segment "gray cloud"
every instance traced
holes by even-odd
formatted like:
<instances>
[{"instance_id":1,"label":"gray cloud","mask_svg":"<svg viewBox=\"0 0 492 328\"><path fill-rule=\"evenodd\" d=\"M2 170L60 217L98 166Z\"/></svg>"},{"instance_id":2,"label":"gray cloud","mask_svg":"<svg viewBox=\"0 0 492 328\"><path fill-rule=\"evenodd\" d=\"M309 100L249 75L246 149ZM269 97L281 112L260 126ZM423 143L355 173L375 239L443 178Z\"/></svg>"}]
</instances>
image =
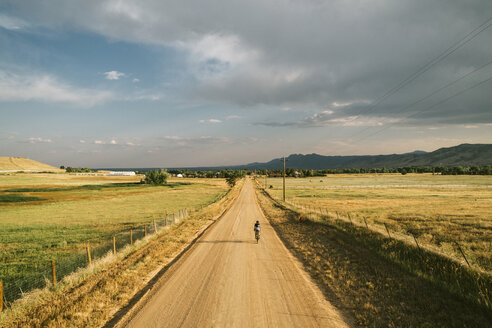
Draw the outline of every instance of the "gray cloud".
<instances>
[{"instance_id":1,"label":"gray cloud","mask_svg":"<svg viewBox=\"0 0 492 328\"><path fill-rule=\"evenodd\" d=\"M424 1L404 0L356 1L349 0L292 2L287 0L274 2L256 0L237 2L210 1L205 6L202 1L118 1L114 0L74 2L52 0L48 1L7 1L12 17L36 25L52 28L60 27L86 30L119 40L160 45L180 49L189 55L189 72L195 76L197 82L191 90L193 95L207 101L246 106L266 105L283 107L288 106L320 108L319 112L299 122L267 123L273 126L297 126L301 127L349 124L349 121L364 122L369 125L382 121L404 121L408 124L492 122L491 106L492 100L480 96L484 89L479 89L442 106L423 111L433 103L407 108L408 104L492 59L492 27L378 106L370 106L375 100L481 23L492 13L492 4L489 0L455 1L444 0ZM332 103L361 102L365 104L334 109L330 107ZM335 112L329 115L324 114L326 107ZM473 76L470 83L479 80L479 76ZM456 88L465 88L468 84L464 82ZM490 67L484 74L492 75ZM437 103L440 97L429 99Z\"/></svg>"}]
</instances>

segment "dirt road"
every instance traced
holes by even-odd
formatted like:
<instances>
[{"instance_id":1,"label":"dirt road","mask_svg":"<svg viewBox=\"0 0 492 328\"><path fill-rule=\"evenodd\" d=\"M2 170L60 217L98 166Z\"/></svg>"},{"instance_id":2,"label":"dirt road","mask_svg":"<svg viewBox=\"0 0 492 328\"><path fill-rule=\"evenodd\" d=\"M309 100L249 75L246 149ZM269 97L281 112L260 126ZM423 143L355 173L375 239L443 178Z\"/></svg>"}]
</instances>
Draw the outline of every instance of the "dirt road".
<instances>
[{"instance_id":1,"label":"dirt road","mask_svg":"<svg viewBox=\"0 0 492 328\"><path fill-rule=\"evenodd\" d=\"M284 246L262 214L257 204L252 182L247 179L240 195L226 215L206 234L188 254L181 259L161 278L165 280L155 293L129 323L126 327L348 327L339 313L325 298L294 258ZM261 239L258 245L254 239L253 225L256 220L260 221L262 229Z\"/></svg>"}]
</instances>

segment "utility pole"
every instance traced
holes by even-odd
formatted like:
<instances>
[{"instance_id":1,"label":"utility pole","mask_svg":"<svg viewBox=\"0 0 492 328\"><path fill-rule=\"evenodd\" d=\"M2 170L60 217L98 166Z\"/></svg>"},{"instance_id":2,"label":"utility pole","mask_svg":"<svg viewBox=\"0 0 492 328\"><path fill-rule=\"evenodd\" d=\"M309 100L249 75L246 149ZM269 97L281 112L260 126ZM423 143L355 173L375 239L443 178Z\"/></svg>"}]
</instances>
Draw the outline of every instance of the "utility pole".
<instances>
[{"instance_id":1,"label":"utility pole","mask_svg":"<svg viewBox=\"0 0 492 328\"><path fill-rule=\"evenodd\" d=\"M283 200L285 203L285 155L283 158Z\"/></svg>"}]
</instances>

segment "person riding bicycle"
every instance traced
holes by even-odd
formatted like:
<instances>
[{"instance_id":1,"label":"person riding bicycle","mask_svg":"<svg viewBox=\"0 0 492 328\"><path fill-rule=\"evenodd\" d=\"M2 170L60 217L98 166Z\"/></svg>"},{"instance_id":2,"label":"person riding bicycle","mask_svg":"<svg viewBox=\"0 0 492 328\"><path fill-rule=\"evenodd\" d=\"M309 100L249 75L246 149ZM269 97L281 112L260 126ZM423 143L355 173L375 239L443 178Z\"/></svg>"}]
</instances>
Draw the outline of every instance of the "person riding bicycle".
<instances>
[{"instance_id":1,"label":"person riding bicycle","mask_svg":"<svg viewBox=\"0 0 492 328\"><path fill-rule=\"evenodd\" d=\"M256 221L256 224L255 222L254 226L255 237L257 240L258 241L260 233L260 225L259 221Z\"/></svg>"},{"instance_id":2,"label":"person riding bicycle","mask_svg":"<svg viewBox=\"0 0 492 328\"><path fill-rule=\"evenodd\" d=\"M255 221L257 222L254 224L254 231L259 233L260 231L260 225L259 221Z\"/></svg>"}]
</instances>

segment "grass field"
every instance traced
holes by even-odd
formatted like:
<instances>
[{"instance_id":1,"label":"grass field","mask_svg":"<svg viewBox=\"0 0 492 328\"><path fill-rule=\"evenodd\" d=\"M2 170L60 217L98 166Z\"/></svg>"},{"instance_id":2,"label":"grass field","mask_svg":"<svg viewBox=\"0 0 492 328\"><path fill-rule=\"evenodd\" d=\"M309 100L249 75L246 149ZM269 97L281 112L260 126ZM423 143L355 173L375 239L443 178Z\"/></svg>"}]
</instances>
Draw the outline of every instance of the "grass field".
<instances>
[{"instance_id":1,"label":"grass field","mask_svg":"<svg viewBox=\"0 0 492 328\"><path fill-rule=\"evenodd\" d=\"M18 157L0 157L0 172L3 171L41 171L60 172L64 172L64 170L59 169L46 164L35 161L30 159Z\"/></svg>"},{"instance_id":2,"label":"grass field","mask_svg":"<svg viewBox=\"0 0 492 328\"><path fill-rule=\"evenodd\" d=\"M174 213L185 208L191 209L200 208L213 202L222 197L228 189L224 179L183 179L169 180L167 186L151 186L140 184L140 177L81 176L64 174L14 174L0 176L0 281L10 281L14 279L23 279L41 268L48 268L52 258L59 262L83 251L89 242L94 246L111 240L114 233L164 218L165 213Z\"/></svg>"},{"instance_id":3,"label":"grass field","mask_svg":"<svg viewBox=\"0 0 492 328\"><path fill-rule=\"evenodd\" d=\"M286 180L286 198L298 204L335 213L348 214L360 220L364 216L368 223L378 225L386 223L390 230L415 235L421 244L427 244L437 247L445 253L461 258L456 242L460 244L473 266L492 272L492 176L446 176L427 174L373 174L371 175L337 175L313 178L291 178ZM276 199L282 199L282 178L268 178L267 183L269 193ZM259 180L264 184L264 178Z\"/></svg>"}]
</instances>

